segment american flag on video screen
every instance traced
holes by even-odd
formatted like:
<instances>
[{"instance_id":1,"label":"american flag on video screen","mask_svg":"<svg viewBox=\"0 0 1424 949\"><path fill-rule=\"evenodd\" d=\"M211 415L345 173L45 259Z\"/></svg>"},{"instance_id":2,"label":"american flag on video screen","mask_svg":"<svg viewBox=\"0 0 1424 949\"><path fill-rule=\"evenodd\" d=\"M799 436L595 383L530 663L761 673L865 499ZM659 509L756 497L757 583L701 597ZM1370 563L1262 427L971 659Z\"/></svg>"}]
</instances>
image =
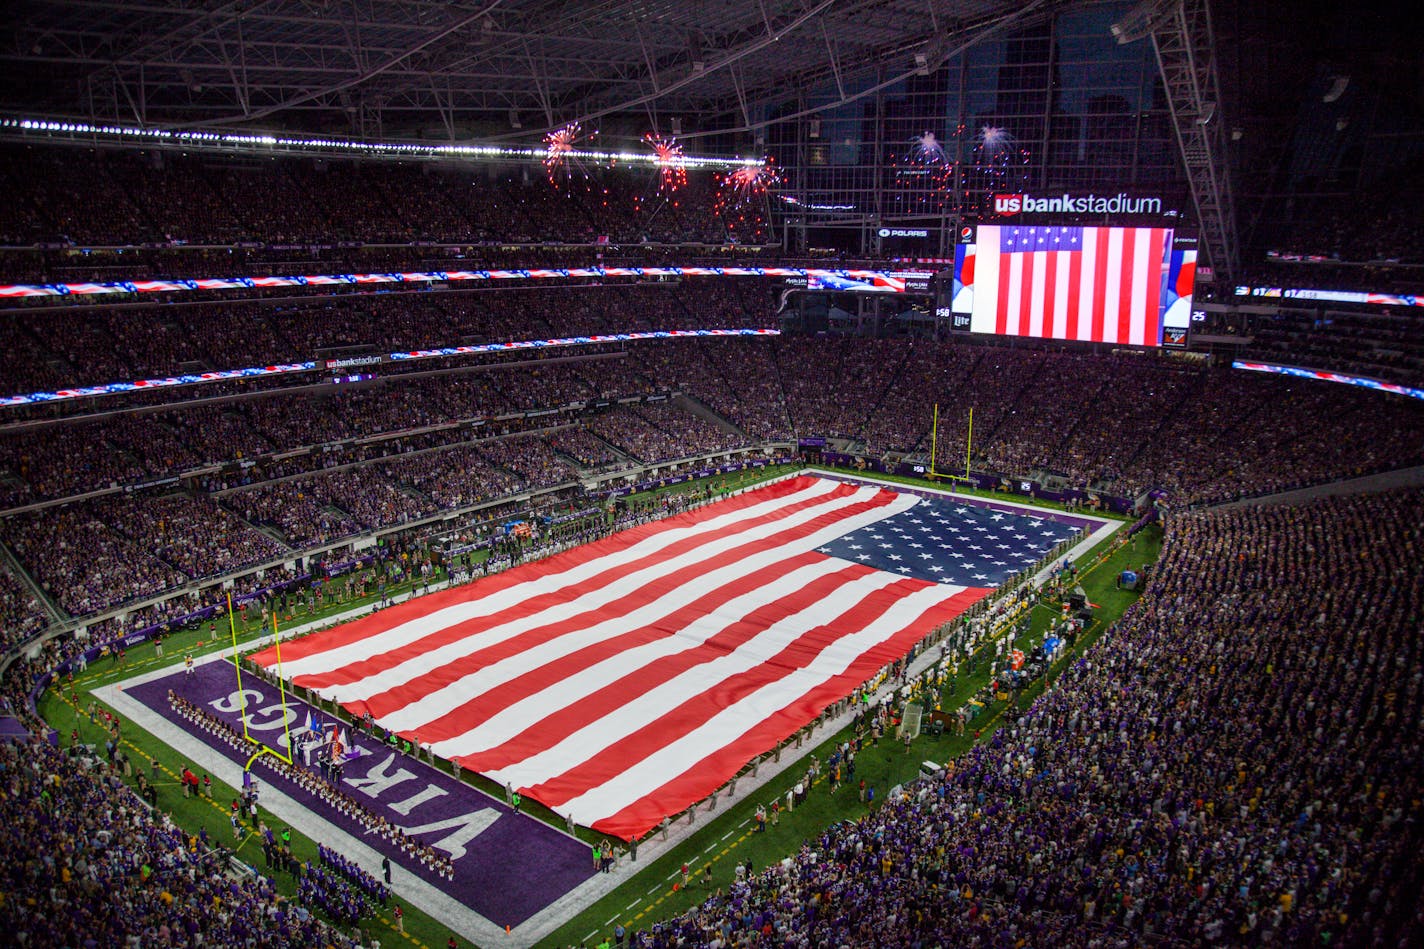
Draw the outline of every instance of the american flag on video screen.
<instances>
[{"instance_id":1,"label":"american flag on video screen","mask_svg":"<svg viewBox=\"0 0 1424 949\"><path fill-rule=\"evenodd\" d=\"M1046 520L812 477L796 477L455 589L412 601L283 646L283 674L383 726L599 830L626 838L642 834L720 787L753 757L774 747L909 648L935 626L953 618L1076 529ZM256 661L275 665L270 649Z\"/></svg>"},{"instance_id":2,"label":"american flag on video screen","mask_svg":"<svg viewBox=\"0 0 1424 949\"><path fill-rule=\"evenodd\" d=\"M1147 346L1159 346L1164 274L1173 231L1160 228L1016 226L985 225L978 228L974 275L975 287L970 329L975 332L1059 339L1088 340Z\"/></svg>"}]
</instances>

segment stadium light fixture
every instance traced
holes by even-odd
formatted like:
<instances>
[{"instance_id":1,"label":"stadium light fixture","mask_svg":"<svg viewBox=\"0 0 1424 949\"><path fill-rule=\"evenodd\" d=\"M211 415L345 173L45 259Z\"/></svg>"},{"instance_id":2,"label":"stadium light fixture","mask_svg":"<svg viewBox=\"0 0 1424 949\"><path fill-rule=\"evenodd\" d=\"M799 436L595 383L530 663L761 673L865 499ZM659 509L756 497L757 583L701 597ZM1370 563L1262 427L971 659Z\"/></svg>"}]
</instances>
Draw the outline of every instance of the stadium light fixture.
<instances>
[{"instance_id":1,"label":"stadium light fixture","mask_svg":"<svg viewBox=\"0 0 1424 949\"><path fill-rule=\"evenodd\" d=\"M344 153L377 157L494 160L499 159L544 161L546 147L481 144L436 144L345 139L98 124L7 116L0 119L0 136L24 139L68 140L83 143L148 144L178 148L203 148L233 152L258 152L269 156L273 150L322 154ZM652 154L576 148L569 155L590 162L610 162L655 165L659 162ZM683 155L679 162L685 167L724 170L761 165L764 159ZM519 122L517 110L510 110L511 122Z\"/></svg>"},{"instance_id":2,"label":"stadium light fixture","mask_svg":"<svg viewBox=\"0 0 1424 949\"><path fill-rule=\"evenodd\" d=\"M1110 25L1109 32L1119 45L1126 45L1147 37L1153 32L1162 4L1161 0L1144 0L1131 9L1120 19Z\"/></svg>"}]
</instances>

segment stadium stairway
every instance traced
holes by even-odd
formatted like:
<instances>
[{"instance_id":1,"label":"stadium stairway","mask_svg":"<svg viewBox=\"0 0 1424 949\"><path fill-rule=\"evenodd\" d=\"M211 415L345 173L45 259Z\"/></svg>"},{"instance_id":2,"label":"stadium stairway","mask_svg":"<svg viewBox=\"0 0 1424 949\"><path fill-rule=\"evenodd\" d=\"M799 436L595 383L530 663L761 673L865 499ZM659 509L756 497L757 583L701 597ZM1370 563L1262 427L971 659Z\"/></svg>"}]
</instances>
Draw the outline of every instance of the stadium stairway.
<instances>
[{"instance_id":1,"label":"stadium stairway","mask_svg":"<svg viewBox=\"0 0 1424 949\"><path fill-rule=\"evenodd\" d=\"M778 347L774 344L769 347L770 362L774 369L777 390L780 394L779 402L785 414L786 430L794 439L796 430L791 414L784 381L784 374L778 355Z\"/></svg>"},{"instance_id":2,"label":"stadium stairway","mask_svg":"<svg viewBox=\"0 0 1424 949\"><path fill-rule=\"evenodd\" d=\"M626 461L628 467L637 467L640 463L629 453L612 442L598 434L590 428L585 430L588 434L602 444L617 457Z\"/></svg>"},{"instance_id":3,"label":"stadium stairway","mask_svg":"<svg viewBox=\"0 0 1424 949\"><path fill-rule=\"evenodd\" d=\"M0 556L11 568L15 575L38 600L49 617L52 625L67 621L69 617L52 601L49 595L24 566L5 542L0 539Z\"/></svg>"},{"instance_id":4,"label":"stadium stairway","mask_svg":"<svg viewBox=\"0 0 1424 949\"><path fill-rule=\"evenodd\" d=\"M1033 388L1045 363L1041 357L1029 372L1025 373L1022 385L998 406L993 406L993 414L983 411L990 406L976 406L974 425L974 443L978 447L976 461L982 460L983 451L994 439L1001 425L1017 411L1023 396ZM961 382L961 392L946 393L946 401L952 403L962 395L968 396L971 403L980 373L993 374L1000 371L991 359L984 358L977 363L974 368ZM946 437L942 427L940 438Z\"/></svg>"},{"instance_id":5,"label":"stadium stairway","mask_svg":"<svg viewBox=\"0 0 1424 949\"><path fill-rule=\"evenodd\" d=\"M672 397L672 404L681 409L701 418L715 425L720 429L744 439L750 442L754 441L751 436L730 420L724 417L696 398L684 393L678 393Z\"/></svg>"},{"instance_id":6,"label":"stadium stairway","mask_svg":"<svg viewBox=\"0 0 1424 949\"><path fill-rule=\"evenodd\" d=\"M1387 471L1355 478L1344 479L1264 496L1229 501L1212 507L1222 510L1269 505L1296 504L1319 498L1371 493L1410 487L1424 486L1424 465Z\"/></svg>"}]
</instances>

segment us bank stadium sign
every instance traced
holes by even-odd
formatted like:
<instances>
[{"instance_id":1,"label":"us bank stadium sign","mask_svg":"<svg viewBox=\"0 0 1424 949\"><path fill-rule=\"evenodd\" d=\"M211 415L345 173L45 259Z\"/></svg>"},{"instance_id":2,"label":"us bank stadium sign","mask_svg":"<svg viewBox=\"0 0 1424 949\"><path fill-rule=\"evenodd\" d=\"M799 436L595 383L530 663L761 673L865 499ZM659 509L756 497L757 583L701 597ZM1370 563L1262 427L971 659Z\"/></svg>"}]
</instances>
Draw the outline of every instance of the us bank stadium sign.
<instances>
[{"instance_id":1,"label":"us bank stadium sign","mask_svg":"<svg viewBox=\"0 0 1424 949\"><path fill-rule=\"evenodd\" d=\"M1078 195L1067 193L1051 196L1040 196L1021 193L1017 194L996 194L993 198L993 209L995 214L1006 216L1022 213L1158 214L1163 214L1163 203L1161 197L1133 197L1123 193L1111 196L1102 196L1095 194Z\"/></svg>"},{"instance_id":2,"label":"us bank stadium sign","mask_svg":"<svg viewBox=\"0 0 1424 949\"><path fill-rule=\"evenodd\" d=\"M365 355L323 359L323 366L328 371L333 370L374 366L379 365L386 361L386 357L380 354L369 354Z\"/></svg>"}]
</instances>

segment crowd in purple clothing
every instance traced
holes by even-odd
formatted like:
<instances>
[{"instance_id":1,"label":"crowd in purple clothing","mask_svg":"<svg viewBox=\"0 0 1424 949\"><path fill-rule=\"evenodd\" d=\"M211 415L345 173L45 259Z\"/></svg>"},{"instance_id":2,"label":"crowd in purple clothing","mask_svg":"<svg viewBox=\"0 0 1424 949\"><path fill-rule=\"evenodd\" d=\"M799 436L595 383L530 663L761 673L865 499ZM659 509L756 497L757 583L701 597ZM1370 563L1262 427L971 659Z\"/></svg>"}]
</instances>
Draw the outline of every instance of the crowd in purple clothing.
<instances>
[{"instance_id":1,"label":"crowd in purple clothing","mask_svg":"<svg viewBox=\"0 0 1424 949\"><path fill-rule=\"evenodd\" d=\"M784 863L742 880L685 916L636 935L643 945L906 945L938 939L966 945L1272 942L1395 945L1421 921L1411 896L1419 888L1421 700L1415 632L1424 609L1424 581L1413 568L1424 552L1418 512L1424 492L1410 491L1306 505L1170 515L1164 557L1144 598L1022 718L960 760L943 780L915 784L860 822L836 824ZM988 348L972 359L956 351L925 372L921 390L941 380L1013 387L1078 372L1098 382L1091 403L1132 417L1109 431L1120 439L1165 411L1155 438L1120 465L1167 470L1180 451L1202 460L1179 473L1213 489L1271 487L1373 459L1344 456L1352 430L1386 457L1404 444L1385 439L1379 428L1412 418L1396 405L1328 386L1281 386L1275 381L1130 362L1110 376L1094 358L1038 354L1021 362ZM155 524L144 529L110 509L142 498L72 505L11 519L29 526L7 538L24 562L48 563L55 575L87 565L53 558L70 528L97 556L64 606L83 609L82 595L134 583L125 571L174 569L155 557L145 562L133 536L160 552L164 536L201 551L201 500L155 506ZM326 473L343 492L381 506L381 484L405 498L434 497L429 485L463 471L504 472L499 487L570 471L545 441L522 437ZM1011 409L989 412L988 453L1000 429L1022 444L1075 435L1025 422ZM662 403L616 410L634 432L655 429L675 407ZM252 884L267 926L315 926L276 903ZM1113 388L1120 374L1146 387L1150 414ZM422 488L414 478L443 454L459 462ZM398 507L349 512L367 524L408 514ZM1111 439L1095 434L1076 443L1086 459ZM855 358L842 351L838 371L859 372ZM236 908L222 925L250 925ZM1191 499L1193 482L1182 480L1177 497ZM654 378L670 363L641 365Z\"/></svg>"},{"instance_id":2,"label":"crowd in purple clothing","mask_svg":"<svg viewBox=\"0 0 1424 949\"><path fill-rule=\"evenodd\" d=\"M754 440L783 441L792 437L780 373L777 367L772 346L740 341L712 341L689 349L685 344L671 343L638 347L635 353L642 370L658 387L686 392L725 418L733 421Z\"/></svg>"},{"instance_id":3,"label":"crowd in purple clothing","mask_svg":"<svg viewBox=\"0 0 1424 949\"><path fill-rule=\"evenodd\" d=\"M744 446L746 440L708 420L666 403L629 407L620 407L599 416L590 422L590 429L597 437L638 461L648 464Z\"/></svg>"},{"instance_id":4,"label":"crowd in purple clothing","mask_svg":"<svg viewBox=\"0 0 1424 949\"><path fill-rule=\"evenodd\" d=\"M320 867L329 869L339 876L352 883L371 898L384 905L388 901L389 889L371 874L364 870L354 861L334 849L318 843L317 848Z\"/></svg>"},{"instance_id":5,"label":"crowd in purple clothing","mask_svg":"<svg viewBox=\"0 0 1424 949\"><path fill-rule=\"evenodd\" d=\"M584 469L599 470L611 468L626 462L625 458L605 441L582 426L570 426L551 433L546 439L552 448L571 459Z\"/></svg>"},{"instance_id":6,"label":"crowd in purple clothing","mask_svg":"<svg viewBox=\"0 0 1424 949\"><path fill-rule=\"evenodd\" d=\"M81 414L187 397L249 395L283 382L248 381L15 409L0 419L0 511L51 501L56 505L0 518L0 646L15 647L50 622L9 553L61 611L80 618L347 538L578 479L578 473L820 435L868 457L929 454L931 407L939 406L938 465L957 470L970 443L976 468L1132 496L1155 486L1168 491L1166 547L1143 598L1029 710L933 779L913 783L861 820L836 823L760 875L746 872L692 911L633 935L641 946L864 946L1409 945L1424 928L1421 627L1424 622L1424 491L1202 513L1192 507L1424 461L1424 410L1407 400L1152 357L910 339L788 338L555 349L508 366L495 355L385 366L378 386L331 386L316 371L291 377L310 390L82 419ZM489 174L417 163L322 162L8 145L0 149L0 245L63 245L0 248L0 277L21 281L576 265L658 258L605 245L704 242L710 258L768 238L764 207L720 213L715 179L696 170L674 201L647 188L653 171L622 168L555 189L539 174ZM677 284L575 279L491 288L383 293L307 288L20 308L0 325L0 396L86 384L349 355L624 331L776 326L778 286L759 278L688 279ZM0 926L19 945L351 945L262 877L230 878L222 851L149 810L120 778L122 766L33 742L0 744ZM1288 256L1326 259L1268 263L1248 284L1415 289L1421 234L1418 194L1299 215L1309 225L1275 234ZM1411 315L1320 310L1255 320L1247 355L1419 384L1424 358ZM311 770L264 761L442 875L454 870ZM0 708L39 729L26 700L36 676L85 645L65 636L14 662L0 692ZM97 643L222 601L218 583L88 626ZM363 902L324 852L300 892L330 917L355 922ZM548 531L531 553L601 533L601 515ZM621 511L623 527L690 503L679 495ZM193 725L217 741L246 747L233 729L191 707ZM277 566L232 581L237 595L295 575ZM596 400L676 393L691 399L594 408ZM596 504L578 488L561 493L571 508ZM500 418L548 409L547 420Z\"/></svg>"},{"instance_id":7,"label":"crowd in purple clothing","mask_svg":"<svg viewBox=\"0 0 1424 949\"><path fill-rule=\"evenodd\" d=\"M609 398L682 389L741 428L754 440L785 440L805 435L845 436L875 455L890 451L928 451L930 408L941 407L941 442L952 454L968 436L968 409L975 410L975 448L982 465L1018 475L1040 468L1079 483L1116 482L1120 493L1135 492L1157 478L1197 468L1181 451L1166 464L1143 464L1154 452L1175 451L1176 438L1163 447L1157 433L1191 415L1224 414L1229 427L1182 433L1192 441L1228 430L1237 435L1248 417L1278 416L1288 425L1303 416L1287 407L1303 389L1275 380L1260 384L1146 357L1083 355L915 340L785 339L774 341L713 341L634 345L626 355L502 368L492 363L470 374L406 379L394 376L375 388L323 388L231 403L170 408L160 412L0 432L0 504L13 506L253 460L270 476L299 473L330 460L326 452L287 456L279 465L269 456L340 442L356 462L372 455L364 440L424 430L432 440L431 426ZM429 293L392 295L310 317L311 326L369 321L372 332L411 312L416 336L468 339L456 325L460 308ZM609 327L621 327L654 302L657 312L681 312L680 288L605 287L593 293ZM218 307L202 326L227 326L224 353L267 337L242 321L230 324ZM499 290L523 311L544 298L557 311L570 293ZM83 320L69 327L36 327L32 341L83 339ZM1391 456L1402 446L1387 434L1409 411L1390 406L1380 455ZM1344 405L1351 415L1357 401L1338 392L1304 400ZM20 361L27 366L53 366L54 358L36 350ZM1233 394L1264 396L1242 413ZM115 352L113 339L94 340L93 349ZM260 350L245 357L269 362L277 354ZM714 323L736 319L730 303ZM144 352L139 332L128 351ZM142 323L146 308L123 318ZM688 292L688 301L718 296ZM1331 426L1310 430L1334 438ZM88 344L73 358L88 361ZM361 329L351 339L371 337Z\"/></svg>"},{"instance_id":8,"label":"crowd in purple clothing","mask_svg":"<svg viewBox=\"0 0 1424 949\"><path fill-rule=\"evenodd\" d=\"M125 495L103 498L17 516L5 522L4 537L44 589L71 615L81 616L146 595L152 595L193 580L209 578L280 557L288 549L255 530L209 498L172 495L149 497Z\"/></svg>"},{"instance_id":9,"label":"crowd in purple clothing","mask_svg":"<svg viewBox=\"0 0 1424 949\"><path fill-rule=\"evenodd\" d=\"M345 924L354 925L374 913L374 904L349 883L320 866L314 866L308 861L303 866L297 884L298 899L304 904L321 910L328 918Z\"/></svg>"},{"instance_id":10,"label":"crowd in purple clothing","mask_svg":"<svg viewBox=\"0 0 1424 949\"><path fill-rule=\"evenodd\" d=\"M1408 945L1424 924L1416 893L1424 886L1421 735L1424 687L1419 670L1418 622L1424 611L1422 491L1414 490L1283 507L1178 515L1169 522L1164 556L1144 597L1022 717L948 767L943 778L921 780L861 820L838 822L786 860L718 894L682 916L634 935L633 945L781 946L1034 945Z\"/></svg>"},{"instance_id":11,"label":"crowd in purple clothing","mask_svg":"<svg viewBox=\"0 0 1424 949\"><path fill-rule=\"evenodd\" d=\"M479 447L465 446L402 458L385 465L384 472L393 479L410 486L430 499L437 508L453 509L511 493L522 485L520 478L506 470L498 470L490 464L485 450L488 445L482 443ZM521 443L534 444L534 439L522 439Z\"/></svg>"},{"instance_id":12,"label":"crowd in purple clothing","mask_svg":"<svg viewBox=\"0 0 1424 949\"><path fill-rule=\"evenodd\" d=\"M532 437L509 437L483 441L479 447L487 465L491 465L491 483L487 488L487 497L509 494L516 488L544 488L574 480L575 472L550 446L544 439Z\"/></svg>"},{"instance_id":13,"label":"crowd in purple clothing","mask_svg":"<svg viewBox=\"0 0 1424 949\"><path fill-rule=\"evenodd\" d=\"M0 818L7 830L0 838L0 923L12 944L20 947L71 946L81 949L135 945L285 946L310 945L353 946L349 939L307 911L281 897L265 876L230 876L225 852L199 837L178 829L165 814L155 813L122 781L119 765L62 751L37 738L26 743L0 742Z\"/></svg>"},{"instance_id":14,"label":"crowd in purple clothing","mask_svg":"<svg viewBox=\"0 0 1424 949\"><path fill-rule=\"evenodd\" d=\"M247 566L274 559L285 553L287 548L250 526L208 497L193 497L182 493L149 497L111 496L85 504L92 511L94 519L125 538L134 548L152 553L191 579L201 579L233 572Z\"/></svg>"},{"instance_id":15,"label":"crowd in purple clothing","mask_svg":"<svg viewBox=\"0 0 1424 949\"><path fill-rule=\"evenodd\" d=\"M306 480L285 480L243 491L228 497L227 504L249 523L270 524L280 531L293 548L313 546L326 540L356 534L360 528L355 520L320 496Z\"/></svg>"},{"instance_id":16,"label":"crowd in purple clothing","mask_svg":"<svg viewBox=\"0 0 1424 949\"><path fill-rule=\"evenodd\" d=\"M44 590L70 615L82 616L128 600L145 590L159 591L180 585L187 579L171 565L139 547L96 519L85 505L77 505L15 516L4 521L4 538Z\"/></svg>"},{"instance_id":17,"label":"crowd in purple clothing","mask_svg":"<svg viewBox=\"0 0 1424 949\"><path fill-rule=\"evenodd\" d=\"M16 575L8 564L0 564L0 653L34 635L48 626L49 618L39 600L28 586Z\"/></svg>"},{"instance_id":18,"label":"crowd in purple clothing","mask_svg":"<svg viewBox=\"0 0 1424 949\"><path fill-rule=\"evenodd\" d=\"M855 437L869 414L867 409L878 404L884 392L896 377L909 349L908 341L887 340L787 338L775 353L788 416L796 433Z\"/></svg>"},{"instance_id":19,"label":"crowd in purple clothing","mask_svg":"<svg viewBox=\"0 0 1424 949\"><path fill-rule=\"evenodd\" d=\"M389 528L524 490L541 490L576 479L575 468L656 462L806 436L840 436L873 459L897 453L928 459L933 406L939 406L936 462L941 471L960 468L973 414L972 463L978 469L1133 497L1151 486L1168 490L1176 507L1286 489L1419 461L1421 408L1411 401L1343 387L1192 367L1168 360L910 340L787 339L670 341L634 347L627 356L395 381L376 388L272 396L220 406L202 405L0 434L0 496L12 504L102 491L105 496L4 517L0 537L62 609L76 617L365 531ZM594 411L585 406L595 395L660 397L670 391L688 396ZM554 415L490 419L490 412L556 409ZM129 492L123 488L174 477L179 483ZM703 406L721 415L721 423L699 414Z\"/></svg>"}]
</instances>

